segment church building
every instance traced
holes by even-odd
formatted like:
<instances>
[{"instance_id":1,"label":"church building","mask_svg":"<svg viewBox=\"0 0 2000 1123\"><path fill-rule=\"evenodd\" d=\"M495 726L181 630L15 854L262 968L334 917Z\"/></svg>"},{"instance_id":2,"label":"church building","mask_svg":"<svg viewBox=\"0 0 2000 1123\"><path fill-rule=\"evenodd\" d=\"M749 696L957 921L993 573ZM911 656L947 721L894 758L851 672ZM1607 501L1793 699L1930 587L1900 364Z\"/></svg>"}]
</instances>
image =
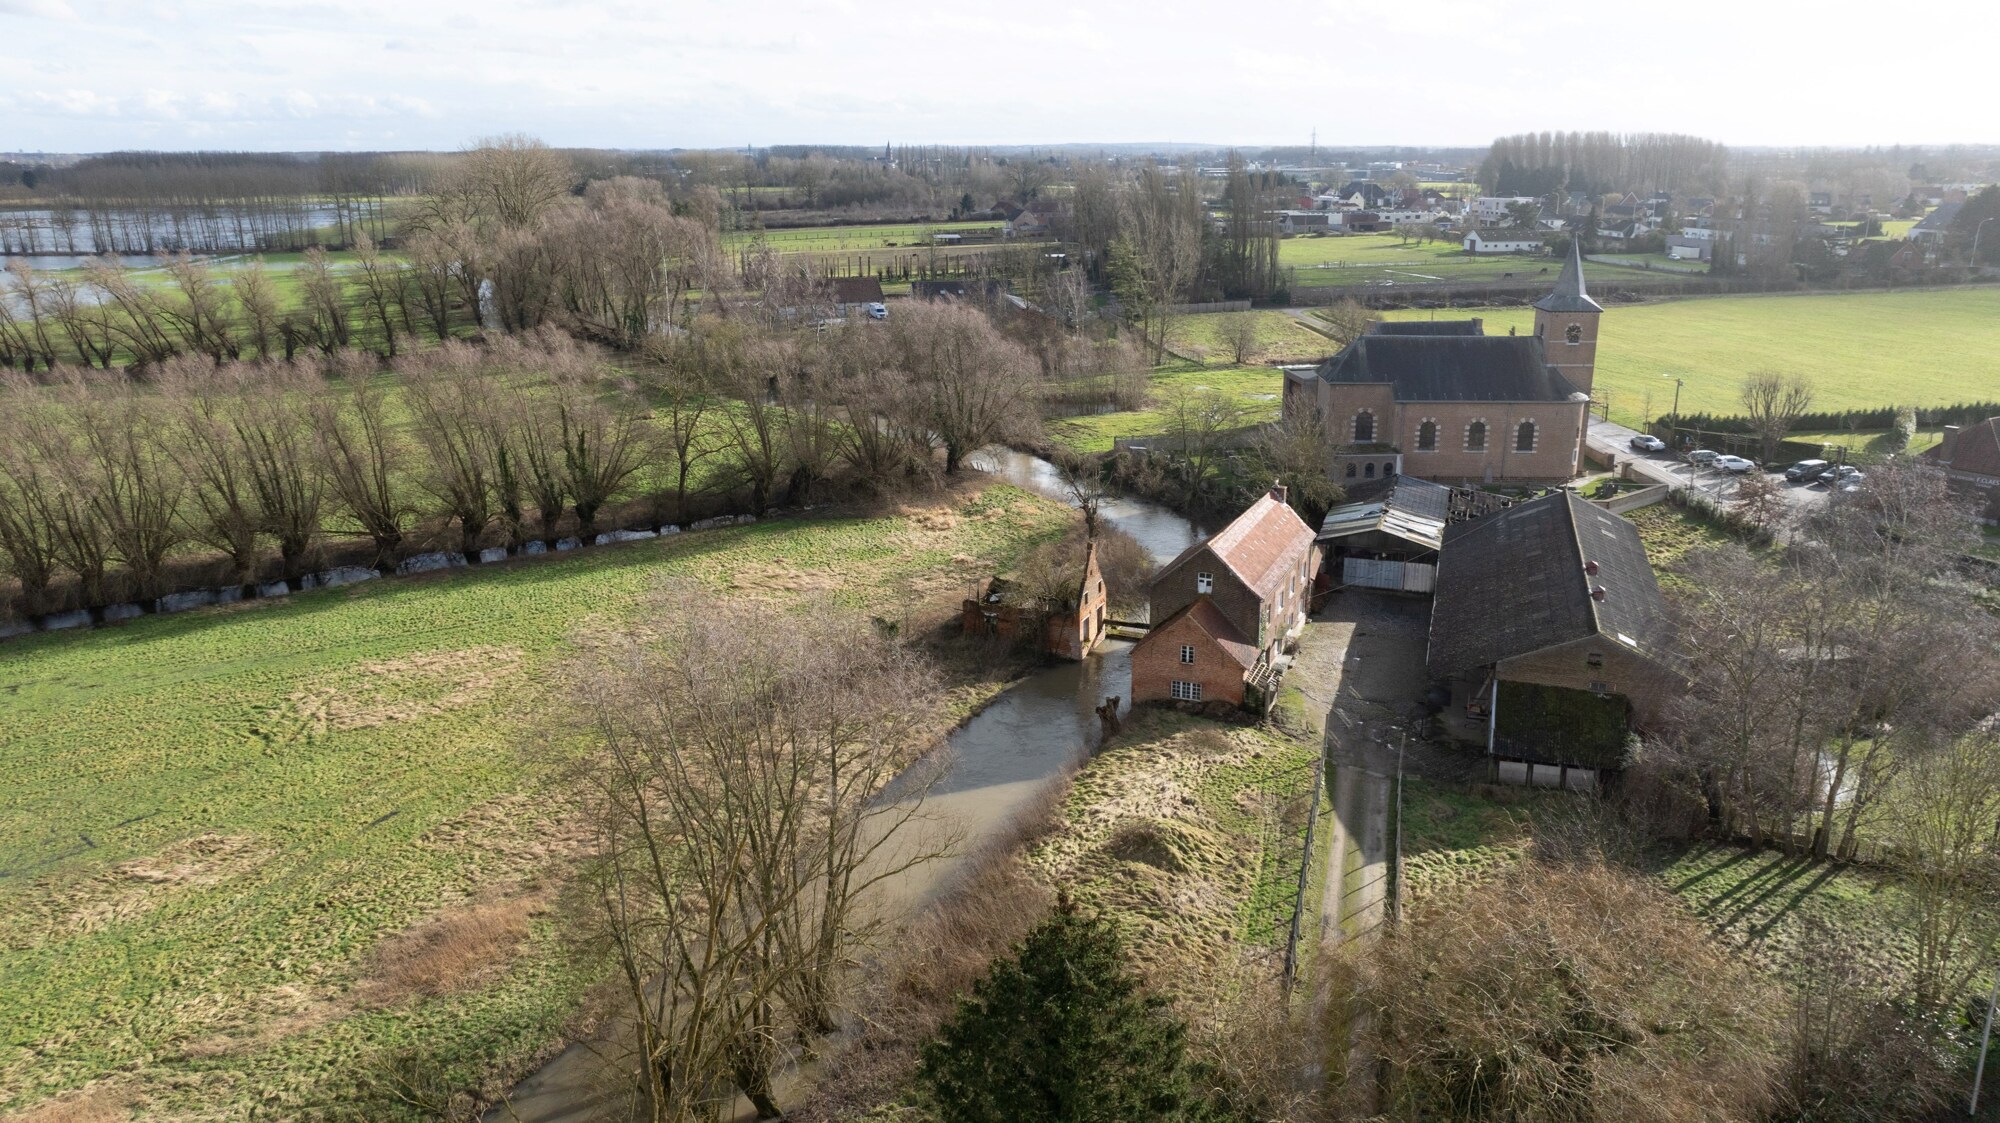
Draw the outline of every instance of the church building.
<instances>
[{"instance_id":1,"label":"church building","mask_svg":"<svg viewBox=\"0 0 2000 1123\"><path fill-rule=\"evenodd\" d=\"M1601 307L1587 293L1576 240L1552 291L1536 302L1534 335L1486 335L1481 320L1379 322L1319 367L1286 372L1284 409L1316 411L1337 447L1329 470L1342 485L1397 474L1450 483L1550 483L1566 481L1578 474L1592 388Z\"/></svg>"}]
</instances>

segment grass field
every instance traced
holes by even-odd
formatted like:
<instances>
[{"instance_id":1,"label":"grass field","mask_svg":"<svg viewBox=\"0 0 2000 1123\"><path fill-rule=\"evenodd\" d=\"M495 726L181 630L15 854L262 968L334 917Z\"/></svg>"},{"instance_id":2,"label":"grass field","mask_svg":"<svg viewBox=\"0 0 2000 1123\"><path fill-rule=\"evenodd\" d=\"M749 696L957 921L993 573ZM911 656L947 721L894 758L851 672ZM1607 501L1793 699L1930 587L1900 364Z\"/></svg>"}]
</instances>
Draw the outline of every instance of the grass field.
<instances>
[{"instance_id":1,"label":"grass field","mask_svg":"<svg viewBox=\"0 0 2000 1123\"><path fill-rule=\"evenodd\" d=\"M1767 370L1804 374L1815 386L1814 409L1832 411L1888 405L1937 406L1973 400L2000 400L2000 287L1871 293L1723 296L1609 307L1601 324L1596 381L1600 401L1608 395L1612 419L1628 423L1669 415L1674 399L1673 377L1683 378L1680 412L1738 413L1740 381L1749 372ZM1532 308L1441 311L1440 317L1482 316L1489 334L1533 330ZM1393 319L1428 319L1430 312L1413 310L1389 313Z\"/></svg>"},{"instance_id":2,"label":"grass field","mask_svg":"<svg viewBox=\"0 0 2000 1123\"><path fill-rule=\"evenodd\" d=\"M932 224L904 224L837 226L791 229L731 231L723 236L723 246L728 249L746 248L760 238L775 251L781 253L812 252L842 252L896 247L929 246L934 233L969 233L981 231L999 232L1000 224L992 222L943 222Z\"/></svg>"},{"instance_id":3,"label":"grass field","mask_svg":"<svg viewBox=\"0 0 2000 1123\"><path fill-rule=\"evenodd\" d=\"M1170 397L1185 390L1215 390L1230 396L1242 410L1244 425L1274 420L1279 412L1283 374L1273 367L1233 367L1209 369L1189 364L1180 364L1156 370L1150 382L1151 403L1147 409L1064 418L1050 422L1047 430L1052 440L1083 452L1110 452L1115 439L1158 435L1166 431L1165 408Z\"/></svg>"},{"instance_id":4,"label":"grass field","mask_svg":"<svg viewBox=\"0 0 2000 1123\"><path fill-rule=\"evenodd\" d=\"M1232 345L1223 338L1225 331L1236 317L1250 317L1255 324L1256 346L1245 362L1260 364L1308 362L1324 359L1338 349L1332 340L1281 311L1254 311L1239 313L1209 313L1177 317L1170 322L1166 348L1172 352L1205 364L1209 361L1232 366L1235 358Z\"/></svg>"},{"instance_id":5,"label":"grass field","mask_svg":"<svg viewBox=\"0 0 2000 1123\"><path fill-rule=\"evenodd\" d=\"M93 1083L146 1119L290 1118L352 1098L356 1068L381 1050L422 1046L461 1087L528 1058L554 1038L587 981L564 954L550 907L552 874L576 842L538 793L545 745L562 745L566 668L600 636L641 614L649 591L669 577L789 604L838 604L894 618L956 598L964 572L1000 565L1067 522L1067 511L1023 492L997 486L925 508L867 518L770 522L418 579L384 581L79 633L40 636L0 646L0 945L0 1113ZM485 908L511 918L487 954L441 986L399 989L375 958L395 933Z\"/></svg>"},{"instance_id":6,"label":"grass field","mask_svg":"<svg viewBox=\"0 0 2000 1123\"><path fill-rule=\"evenodd\" d=\"M1551 283L1561 263L1548 257L1509 255L1475 256L1465 253L1456 239L1419 244L1392 233L1293 237L1279 242L1279 264L1293 270L1299 286L1328 286L1426 284L1441 282L1482 282L1508 280L1528 284L1546 277ZM1593 263L1590 275L1601 280L1634 279L1674 282L1681 274Z\"/></svg>"}]
</instances>

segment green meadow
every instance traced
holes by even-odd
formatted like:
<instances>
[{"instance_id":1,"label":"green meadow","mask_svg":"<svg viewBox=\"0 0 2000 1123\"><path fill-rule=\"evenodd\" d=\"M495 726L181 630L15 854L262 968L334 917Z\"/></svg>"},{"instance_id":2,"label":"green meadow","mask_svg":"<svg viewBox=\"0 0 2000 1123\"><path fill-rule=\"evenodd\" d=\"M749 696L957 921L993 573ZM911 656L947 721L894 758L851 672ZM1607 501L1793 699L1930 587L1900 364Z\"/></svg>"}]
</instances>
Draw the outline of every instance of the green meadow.
<instances>
[{"instance_id":1,"label":"green meadow","mask_svg":"<svg viewBox=\"0 0 2000 1123\"><path fill-rule=\"evenodd\" d=\"M1109 452L1117 439L1156 436L1166 432L1169 403L1180 393L1214 391L1225 394L1240 411L1243 425L1275 420L1279 414L1283 374L1274 367L1231 367L1210 369L1189 363L1179 363L1157 369L1150 380L1149 403L1146 409L1062 418L1048 423L1048 434L1053 441L1081 452Z\"/></svg>"},{"instance_id":2,"label":"green meadow","mask_svg":"<svg viewBox=\"0 0 2000 1123\"><path fill-rule=\"evenodd\" d=\"M895 620L958 597L964 573L999 567L1067 522L1058 505L996 485L918 509L843 519L768 522L411 579L392 580L0 644L0 925L0 1115L85 1086L146 1118L295 1118L342 1103L370 1118L415 1118L409 1106L355 1107L358 1075L395 1050L421 1049L454 1086L471 1087L528 1064L557 1037L593 978L566 953L555 902L564 864L582 838L545 794L549 771L571 747L569 686L601 639L646 616L652 591L673 578L714 593L764 597L784 606L843 606ZM427 926L482 917L477 954L412 976L409 957L384 957Z\"/></svg>"},{"instance_id":3,"label":"green meadow","mask_svg":"<svg viewBox=\"0 0 2000 1123\"><path fill-rule=\"evenodd\" d=\"M1597 397L1608 400L1612 419L1628 423L1667 416L1674 405L1674 378L1681 378L1680 412L1740 413L1739 389L1745 374L1765 370L1803 374L1815 386L1814 410L1834 411L1890 405L1931 406L2000 398L2000 287L1964 287L1955 289L1704 297L1636 305L1610 304L1602 320L1596 378ZM1391 312L1391 319L1483 317L1489 334L1533 330L1532 308ZM1594 265L1587 273L1594 283L1600 274Z\"/></svg>"}]
</instances>

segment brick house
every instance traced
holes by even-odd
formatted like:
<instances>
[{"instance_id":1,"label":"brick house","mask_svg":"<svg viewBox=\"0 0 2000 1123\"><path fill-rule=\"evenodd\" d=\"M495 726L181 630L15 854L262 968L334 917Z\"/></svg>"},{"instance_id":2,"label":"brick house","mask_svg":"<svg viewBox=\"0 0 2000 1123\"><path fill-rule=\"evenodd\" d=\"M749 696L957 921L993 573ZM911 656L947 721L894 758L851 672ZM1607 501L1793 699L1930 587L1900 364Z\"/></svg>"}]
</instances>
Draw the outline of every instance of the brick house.
<instances>
[{"instance_id":1,"label":"brick house","mask_svg":"<svg viewBox=\"0 0 2000 1123\"><path fill-rule=\"evenodd\" d=\"M1338 482L1365 481L1388 471L1440 482L1565 482L1576 475L1588 417L1601 308L1587 293L1576 241L1552 291L1536 302L1534 335L1487 336L1481 320L1381 322L1317 368L1286 370L1284 409L1316 411L1337 447L1329 467Z\"/></svg>"},{"instance_id":2,"label":"brick house","mask_svg":"<svg viewBox=\"0 0 2000 1123\"><path fill-rule=\"evenodd\" d=\"M1626 731L1655 723L1681 688L1669 616L1637 530L1627 521L1564 490L1447 527L1439 564L1426 657L1432 676L1468 684L1469 710L1486 719L1487 745L1499 778L1586 787L1595 777L1573 784L1567 772L1619 767Z\"/></svg>"},{"instance_id":3,"label":"brick house","mask_svg":"<svg viewBox=\"0 0 2000 1123\"><path fill-rule=\"evenodd\" d=\"M1037 647L1047 653L1074 660L1082 660L1103 640L1108 612L1107 591L1097 559L1095 541L1087 545L1084 561L1073 593L1067 593L1061 600L1025 605L1011 595L1013 586L1003 577L990 578L962 603L961 628L968 634L988 634L1016 640L1034 639Z\"/></svg>"},{"instance_id":4,"label":"brick house","mask_svg":"<svg viewBox=\"0 0 2000 1123\"><path fill-rule=\"evenodd\" d=\"M1984 523L2000 526L2000 416L1964 426L1945 425L1940 444L1920 454L1924 461L1944 470L1953 486L1986 497L1978 515Z\"/></svg>"},{"instance_id":5,"label":"brick house","mask_svg":"<svg viewBox=\"0 0 2000 1123\"><path fill-rule=\"evenodd\" d=\"M1307 619L1319 555L1313 530L1287 505L1283 488L1274 488L1211 538L1196 544L1158 571L1149 591L1153 625L1132 652L1133 700L1224 701L1267 708L1288 647L1296 641Z\"/></svg>"}]
</instances>

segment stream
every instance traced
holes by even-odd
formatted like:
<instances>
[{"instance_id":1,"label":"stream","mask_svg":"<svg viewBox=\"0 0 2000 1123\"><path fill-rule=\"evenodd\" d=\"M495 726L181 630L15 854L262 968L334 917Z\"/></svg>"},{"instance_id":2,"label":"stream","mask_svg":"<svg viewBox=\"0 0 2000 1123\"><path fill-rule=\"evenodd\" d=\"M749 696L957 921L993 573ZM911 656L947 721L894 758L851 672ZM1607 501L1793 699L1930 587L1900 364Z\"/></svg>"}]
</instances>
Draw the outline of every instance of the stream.
<instances>
[{"instance_id":1,"label":"stream","mask_svg":"<svg viewBox=\"0 0 2000 1123\"><path fill-rule=\"evenodd\" d=\"M911 846L952 842L952 856L916 867L885 883L875 905L897 916L921 907L950 884L968 857L1002 834L1049 783L1090 752L1099 737L1095 707L1114 694L1130 703L1130 642L1108 639L1083 662L1052 665L1013 684L947 739L947 772L932 788L921 819L908 825ZM572 1044L510 1091L510 1105L488 1112L487 1123L582 1123L615 1117L625 1098L589 1042ZM1140 499L1107 499L1098 509L1104 522L1136 539L1157 564L1165 564L1208 532L1164 507ZM972 454L967 463L1010 484L1067 503L1068 499L1055 467L1045 460L1012 450L991 447Z\"/></svg>"}]
</instances>

